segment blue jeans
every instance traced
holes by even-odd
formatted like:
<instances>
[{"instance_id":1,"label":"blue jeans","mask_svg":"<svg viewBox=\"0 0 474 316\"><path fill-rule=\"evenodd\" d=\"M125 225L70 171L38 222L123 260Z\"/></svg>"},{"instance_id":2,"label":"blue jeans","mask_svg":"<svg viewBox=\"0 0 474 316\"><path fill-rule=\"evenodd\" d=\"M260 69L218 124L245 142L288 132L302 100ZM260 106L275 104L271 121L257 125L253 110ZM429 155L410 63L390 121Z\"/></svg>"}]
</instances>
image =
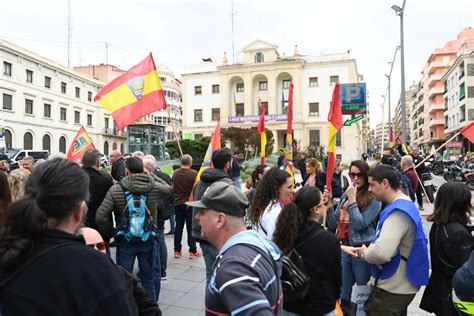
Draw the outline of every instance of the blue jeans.
<instances>
[{"instance_id":1,"label":"blue jeans","mask_svg":"<svg viewBox=\"0 0 474 316\"><path fill-rule=\"evenodd\" d=\"M158 231L157 235L157 239L155 239L155 249L154 254L155 260L153 278L154 276L154 283L156 295L155 297L156 297L155 301L158 301L161 287L161 245L159 240L158 237L160 233Z\"/></svg>"},{"instance_id":2,"label":"blue jeans","mask_svg":"<svg viewBox=\"0 0 474 316\"><path fill-rule=\"evenodd\" d=\"M282 316L300 316L300 314L296 314L296 313L289 312L283 309L283 311ZM321 314L321 316L335 316L335 311L331 311L331 312L325 314Z\"/></svg>"},{"instance_id":3,"label":"blue jeans","mask_svg":"<svg viewBox=\"0 0 474 316\"><path fill-rule=\"evenodd\" d=\"M176 222L174 238L174 251L181 251L182 247L181 243L183 234L184 224L186 224L187 236L187 240L189 248L189 252L195 253L197 251L196 242L195 238L192 235L192 209L185 205L178 205L174 207L175 210Z\"/></svg>"},{"instance_id":4,"label":"blue jeans","mask_svg":"<svg viewBox=\"0 0 474 316\"><path fill-rule=\"evenodd\" d=\"M350 302L351 300L352 288L355 282L358 285L366 285L370 278L371 272L371 268L370 264L359 258L355 258L346 253L342 252L341 256L342 276L341 299Z\"/></svg>"},{"instance_id":5,"label":"blue jeans","mask_svg":"<svg viewBox=\"0 0 474 316\"><path fill-rule=\"evenodd\" d=\"M213 266L218 253L217 249L211 244L207 243L200 243L200 246L202 250L205 263L206 267L206 286L208 285L212 277L213 270Z\"/></svg>"},{"instance_id":6,"label":"blue jeans","mask_svg":"<svg viewBox=\"0 0 474 316\"><path fill-rule=\"evenodd\" d=\"M157 239L159 246L160 253L161 277L166 276L167 264L167 260L168 256L166 243L165 241L164 228L162 229L158 229L157 232Z\"/></svg>"},{"instance_id":7,"label":"blue jeans","mask_svg":"<svg viewBox=\"0 0 474 316\"><path fill-rule=\"evenodd\" d=\"M156 257L155 255L156 249L156 243L154 237L151 236L145 243L139 239L133 239L129 242L124 238L120 238L117 242L116 263L132 274L136 256L138 259L138 263L140 274L141 285L146 289L152 299L156 299L156 293L154 281L154 273Z\"/></svg>"},{"instance_id":8,"label":"blue jeans","mask_svg":"<svg viewBox=\"0 0 474 316\"><path fill-rule=\"evenodd\" d=\"M238 177L234 179L233 178L234 184L239 190L242 190L242 183L240 177Z\"/></svg>"},{"instance_id":9,"label":"blue jeans","mask_svg":"<svg viewBox=\"0 0 474 316\"><path fill-rule=\"evenodd\" d=\"M175 230L175 212L174 207L172 207L170 213L170 219L169 217L170 225L170 231L174 232Z\"/></svg>"}]
</instances>

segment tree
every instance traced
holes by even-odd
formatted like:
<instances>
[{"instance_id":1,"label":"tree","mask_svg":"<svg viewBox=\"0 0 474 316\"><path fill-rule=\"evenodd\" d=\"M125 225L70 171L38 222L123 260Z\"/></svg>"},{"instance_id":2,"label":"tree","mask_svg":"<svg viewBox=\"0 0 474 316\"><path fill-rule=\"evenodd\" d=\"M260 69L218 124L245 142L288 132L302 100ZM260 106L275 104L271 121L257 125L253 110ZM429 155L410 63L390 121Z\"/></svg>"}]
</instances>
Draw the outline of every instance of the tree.
<instances>
[{"instance_id":1,"label":"tree","mask_svg":"<svg viewBox=\"0 0 474 316\"><path fill-rule=\"evenodd\" d=\"M205 154L209 144L211 137L203 137L195 140L191 140L185 139L180 140L180 144L184 154L188 154L192 156L195 161L198 161L204 159ZM171 159L175 159L181 157L179 150L176 140L166 142L166 147Z\"/></svg>"},{"instance_id":2,"label":"tree","mask_svg":"<svg viewBox=\"0 0 474 316\"><path fill-rule=\"evenodd\" d=\"M232 127L221 130L222 134L222 140L227 141L231 143L232 147L237 148L242 152L250 152L250 157L252 157L259 154L260 150L260 135L258 132L256 127L246 128ZM268 157L273 151L274 144L274 140L272 131L266 129L267 143L265 153Z\"/></svg>"}]
</instances>

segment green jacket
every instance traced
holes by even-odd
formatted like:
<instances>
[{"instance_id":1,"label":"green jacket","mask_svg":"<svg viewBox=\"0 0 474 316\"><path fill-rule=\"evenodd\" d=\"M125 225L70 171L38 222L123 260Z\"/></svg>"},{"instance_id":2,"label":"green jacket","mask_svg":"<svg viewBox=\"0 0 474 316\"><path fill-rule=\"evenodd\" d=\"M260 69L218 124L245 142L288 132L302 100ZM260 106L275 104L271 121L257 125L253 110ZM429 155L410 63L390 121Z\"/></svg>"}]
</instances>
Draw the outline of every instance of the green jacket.
<instances>
[{"instance_id":1,"label":"green jacket","mask_svg":"<svg viewBox=\"0 0 474 316\"><path fill-rule=\"evenodd\" d=\"M115 235L115 229L113 225L112 212L114 213L116 223L119 223L122 215L127 203L126 202L124 191L121 186L132 193L139 194L148 193L147 198L147 207L152 213L154 223L156 227L157 213L157 207L159 198L171 196L173 192L172 187L162 180L147 174L132 174L122 179L119 184L115 184L110 188L100 206L97 210L95 219L98 230L106 241Z\"/></svg>"}]
</instances>

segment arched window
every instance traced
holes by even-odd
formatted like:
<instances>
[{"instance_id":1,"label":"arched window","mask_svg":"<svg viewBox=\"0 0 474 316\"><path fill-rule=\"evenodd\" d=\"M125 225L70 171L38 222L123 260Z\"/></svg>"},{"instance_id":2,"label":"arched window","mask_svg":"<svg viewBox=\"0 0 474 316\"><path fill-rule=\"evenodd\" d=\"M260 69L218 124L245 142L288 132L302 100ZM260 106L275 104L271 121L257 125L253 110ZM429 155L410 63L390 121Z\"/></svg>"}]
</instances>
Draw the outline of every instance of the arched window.
<instances>
[{"instance_id":1,"label":"arched window","mask_svg":"<svg viewBox=\"0 0 474 316\"><path fill-rule=\"evenodd\" d=\"M8 149L12 148L12 134L10 130L6 129L5 130L5 136L6 148Z\"/></svg>"},{"instance_id":2,"label":"arched window","mask_svg":"<svg viewBox=\"0 0 474 316\"><path fill-rule=\"evenodd\" d=\"M255 63L260 63L264 62L264 57L263 53L260 52L256 53L256 54L254 58Z\"/></svg>"},{"instance_id":3,"label":"arched window","mask_svg":"<svg viewBox=\"0 0 474 316\"><path fill-rule=\"evenodd\" d=\"M31 133L30 132L26 132L24 135L24 140L23 149L30 150L34 149L33 148L33 137Z\"/></svg>"},{"instance_id":4,"label":"arched window","mask_svg":"<svg viewBox=\"0 0 474 316\"><path fill-rule=\"evenodd\" d=\"M49 135L47 134L46 133L43 137L42 143L43 143L42 149L45 150L46 150L51 153L51 139Z\"/></svg>"},{"instance_id":5,"label":"arched window","mask_svg":"<svg viewBox=\"0 0 474 316\"><path fill-rule=\"evenodd\" d=\"M63 153L66 153L66 138L63 136L61 136L59 140L59 151Z\"/></svg>"},{"instance_id":6,"label":"arched window","mask_svg":"<svg viewBox=\"0 0 474 316\"><path fill-rule=\"evenodd\" d=\"M109 145L107 141L105 141L104 144L104 155L108 156L109 154Z\"/></svg>"},{"instance_id":7,"label":"arched window","mask_svg":"<svg viewBox=\"0 0 474 316\"><path fill-rule=\"evenodd\" d=\"M120 150L123 155L124 153L124 145L122 142L120 145Z\"/></svg>"},{"instance_id":8,"label":"arched window","mask_svg":"<svg viewBox=\"0 0 474 316\"><path fill-rule=\"evenodd\" d=\"M112 148L114 150L118 149L117 148L117 145L114 141Z\"/></svg>"}]
</instances>

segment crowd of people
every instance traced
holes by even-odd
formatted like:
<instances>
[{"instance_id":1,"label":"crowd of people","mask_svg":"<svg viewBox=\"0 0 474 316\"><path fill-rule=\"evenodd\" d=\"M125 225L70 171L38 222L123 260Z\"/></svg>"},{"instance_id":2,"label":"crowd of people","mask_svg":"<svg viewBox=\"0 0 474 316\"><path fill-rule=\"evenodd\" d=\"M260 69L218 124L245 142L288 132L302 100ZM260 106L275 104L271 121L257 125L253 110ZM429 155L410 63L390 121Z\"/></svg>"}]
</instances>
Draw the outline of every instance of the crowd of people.
<instances>
[{"instance_id":1,"label":"crowd of people","mask_svg":"<svg viewBox=\"0 0 474 316\"><path fill-rule=\"evenodd\" d=\"M111 173L102 170L99 150L86 150L79 164L60 157L51 157L36 163L32 157L25 157L18 170L10 170L9 157L0 153L0 315L153 315L161 315L159 304L161 281L167 279L168 252L164 235L173 235L175 259L183 257L182 237L186 225L189 260L203 256L206 276L205 310L207 315L354 315L357 306L352 297L353 287L370 285L370 293L363 306L368 315L406 315L408 307L421 287L426 285L419 308L438 315L468 314L474 300L474 270L473 239L470 228L471 192L464 183L446 183L439 188L432 213L425 219L433 223L427 235L424 230L422 215L423 195L419 179L424 167L417 147L398 161L388 148L371 167L364 159L351 161L346 175L343 164L338 160L330 189L326 187L326 162L309 157L306 150L295 153L294 171L302 177L301 188L296 188L294 177L277 166L258 165L244 182L248 190L243 192L238 154L223 147L212 154L212 167L198 173L189 154L182 156L171 177L159 169L153 156L138 152L123 155L116 149L110 155ZM170 220L170 231L165 233L165 220Z\"/></svg>"}]
</instances>

